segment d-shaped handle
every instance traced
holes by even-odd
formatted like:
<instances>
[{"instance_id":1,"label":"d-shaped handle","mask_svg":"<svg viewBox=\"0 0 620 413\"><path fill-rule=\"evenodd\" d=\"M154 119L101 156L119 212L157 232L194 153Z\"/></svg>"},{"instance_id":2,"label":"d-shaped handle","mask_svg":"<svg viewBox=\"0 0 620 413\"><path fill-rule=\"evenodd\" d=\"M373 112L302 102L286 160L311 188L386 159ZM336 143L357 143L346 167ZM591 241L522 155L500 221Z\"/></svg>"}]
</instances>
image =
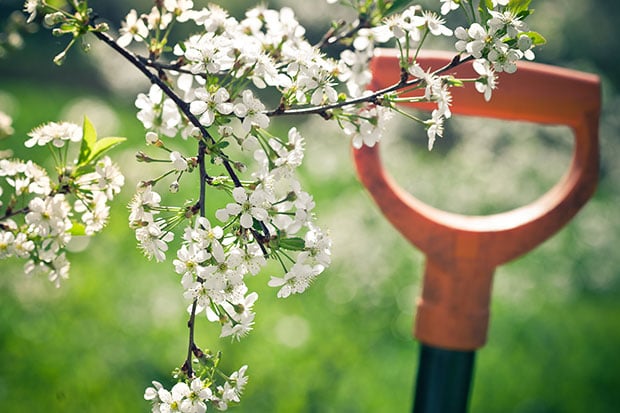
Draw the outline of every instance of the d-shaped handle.
<instances>
[{"instance_id":1,"label":"d-shaped handle","mask_svg":"<svg viewBox=\"0 0 620 413\"><path fill-rule=\"evenodd\" d=\"M467 216L446 212L425 204L400 188L384 169L380 159L378 145L354 150L354 157L358 175L387 219L413 244L425 253L427 260L421 297L418 302L414 335L424 343L448 349L473 350L484 345L487 333L492 276L496 267L533 249L560 229L571 219L593 194L598 180L599 159L598 146L598 125L600 109L600 83L597 76L541 64L523 62L518 65L518 71L510 75L500 74L498 87L489 103L469 84L462 88L453 88L452 113L456 114L570 126L575 136L574 154L569 170L555 186L535 202L508 212L485 216ZM371 62L373 91L395 84L400 76L397 52L393 50L380 50ZM429 52L420 55L418 60L423 67L440 68L449 63L454 56L443 52ZM452 71L457 77L472 78L478 77L470 64L462 64ZM432 104L412 105L425 110L433 109Z\"/></svg>"}]
</instances>

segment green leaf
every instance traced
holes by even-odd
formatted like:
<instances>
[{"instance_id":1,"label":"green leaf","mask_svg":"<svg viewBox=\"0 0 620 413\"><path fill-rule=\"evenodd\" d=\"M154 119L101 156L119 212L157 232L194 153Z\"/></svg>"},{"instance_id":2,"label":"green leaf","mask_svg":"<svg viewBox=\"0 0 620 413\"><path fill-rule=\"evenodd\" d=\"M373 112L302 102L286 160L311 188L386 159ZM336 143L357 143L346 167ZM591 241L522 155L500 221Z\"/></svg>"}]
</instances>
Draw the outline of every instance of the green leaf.
<instances>
[{"instance_id":1,"label":"green leaf","mask_svg":"<svg viewBox=\"0 0 620 413\"><path fill-rule=\"evenodd\" d=\"M546 38L541 35L540 33L533 31L528 31L530 32L526 32L522 33L522 35L526 35L531 38L533 45L537 46L541 45L546 44Z\"/></svg>"},{"instance_id":2,"label":"green leaf","mask_svg":"<svg viewBox=\"0 0 620 413\"><path fill-rule=\"evenodd\" d=\"M524 21L524 20L532 14L534 13L534 10L532 9L526 9L528 10L524 10L516 14L517 19Z\"/></svg>"},{"instance_id":3,"label":"green leaf","mask_svg":"<svg viewBox=\"0 0 620 413\"><path fill-rule=\"evenodd\" d=\"M507 9L515 14L528 10L531 2L531 0L510 0L507 6Z\"/></svg>"},{"instance_id":4,"label":"green leaf","mask_svg":"<svg viewBox=\"0 0 620 413\"><path fill-rule=\"evenodd\" d=\"M91 154L97 138L96 130L88 118L85 115L83 125L83 137L81 143L80 151L78 159L78 165L85 164L87 160Z\"/></svg>"},{"instance_id":5,"label":"green leaf","mask_svg":"<svg viewBox=\"0 0 620 413\"><path fill-rule=\"evenodd\" d=\"M411 0L395 0L390 4L386 5L385 10L385 17L389 14L395 13L409 5L411 2Z\"/></svg>"},{"instance_id":6,"label":"green leaf","mask_svg":"<svg viewBox=\"0 0 620 413\"><path fill-rule=\"evenodd\" d=\"M70 232L71 236L83 236L87 235L86 233L85 226L84 224L76 221L72 221L72 226Z\"/></svg>"},{"instance_id":7,"label":"green leaf","mask_svg":"<svg viewBox=\"0 0 620 413\"><path fill-rule=\"evenodd\" d=\"M491 17L489 10L493 10L493 5L491 1L491 0L480 1L478 8L480 15L482 21L486 21L490 19Z\"/></svg>"},{"instance_id":8,"label":"green leaf","mask_svg":"<svg viewBox=\"0 0 620 413\"><path fill-rule=\"evenodd\" d=\"M305 242L303 238L296 237L292 237L290 238L284 238L280 239L280 243L279 243L281 248L294 251L300 251L304 250L305 246Z\"/></svg>"},{"instance_id":9,"label":"green leaf","mask_svg":"<svg viewBox=\"0 0 620 413\"><path fill-rule=\"evenodd\" d=\"M377 8L380 13L384 13L384 12L386 9L386 5L385 1L381 0L377 0L376 5L377 3Z\"/></svg>"},{"instance_id":10,"label":"green leaf","mask_svg":"<svg viewBox=\"0 0 620 413\"><path fill-rule=\"evenodd\" d=\"M115 146L126 140L126 138L120 137L107 137L96 141L93 148L91 153L87 160L88 163L91 163L95 161L100 157L106 152L111 149Z\"/></svg>"}]
</instances>

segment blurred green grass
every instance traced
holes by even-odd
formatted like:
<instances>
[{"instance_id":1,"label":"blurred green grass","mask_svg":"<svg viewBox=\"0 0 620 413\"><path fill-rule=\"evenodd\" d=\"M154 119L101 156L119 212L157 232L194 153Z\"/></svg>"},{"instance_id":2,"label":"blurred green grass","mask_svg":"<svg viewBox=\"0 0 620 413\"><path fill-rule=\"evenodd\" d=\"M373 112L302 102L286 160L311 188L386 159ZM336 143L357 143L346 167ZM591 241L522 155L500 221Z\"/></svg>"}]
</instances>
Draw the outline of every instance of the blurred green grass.
<instances>
[{"instance_id":1,"label":"blurred green grass","mask_svg":"<svg viewBox=\"0 0 620 413\"><path fill-rule=\"evenodd\" d=\"M44 279L21 275L21 262L0 261L0 412L129 412L150 410L140 396L153 379L166 381L170 371L181 363L186 345L185 306L173 267L153 264L141 257L126 223L128 199L140 174L132 158L144 138L130 100L87 89L87 81L54 86L41 79L0 78L0 104L12 107L16 134L12 140L0 142L0 150L9 147L18 155L29 157L20 141L35 124L59 119L74 102L101 127L113 125L112 134L128 136L131 142L115 150L129 179L107 230L90 241L87 250L71 255L71 278L59 291ZM217 339L217 330L203 321L198 328L198 344L224 352L224 365L231 370L249 363L250 382L239 412L398 412L409 411L419 346L410 336L415 298L419 291L423 258L387 224L355 179L347 142L321 120L297 121L307 141L307 163L302 173L306 187L315 195L320 223L330 229L334 240L334 264L306 294L280 301L266 285L268 273L249 281L259 292L255 331L239 344ZM601 121L602 175L597 195L568 227L530 254L497 270L488 345L478 352L471 404L471 412L553 413L558 412L616 412L620 402L620 276L618 200L620 101L611 82L605 82L604 116ZM400 139L385 151L393 161L389 167L410 190L432 204L469 213L483 213L505 209L531 199L549 187L567 166L571 139L563 130L527 130L495 126L483 134L475 121L456 119L430 155L424 148L424 132L393 127ZM97 120L93 100L113 111L115 121ZM592 67L582 61L574 66Z\"/></svg>"},{"instance_id":2,"label":"blurred green grass","mask_svg":"<svg viewBox=\"0 0 620 413\"><path fill-rule=\"evenodd\" d=\"M310 132L328 127L315 121L300 126L308 138L308 163L302 176L316 197L320 222L330 228L335 242L333 267L305 295L278 301L263 277L250 280L260 294L256 331L238 345L217 339L217 331L204 322L199 325L199 342L215 350L223 349L225 366L236 369L241 362L250 364L251 381L239 412L392 412L408 410L417 360L417 344L409 337L414 298L418 292L422 258L387 225L354 178L347 142L327 128L323 139ZM92 239L87 250L72 255L71 279L58 291L44 279L23 277L19 263L2 261L0 323L0 405L7 412L36 411L73 412L148 411L148 405L140 399L143 390L152 379L166 380L169 371L181 362L186 337L184 305L173 269L149 262L140 256L126 222L126 205L134 182L128 182L108 230ZM617 263L613 253L618 227L599 228L615 213L615 206L607 201L614 197L604 179L596 197L570 226L530 255L502 268L497 272L489 344L478 353L471 412L610 412L620 403L617 392L620 338ZM12 82L1 87L21 107L15 120L16 135L9 144L16 151L30 126L61 115L63 103L84 96L84 91L46 89L44 101L36 84ZM404 159L402 168L417 168L416 174L458 174L465 159L457 153L472 153L472 139L455 139L448 154L426 154L422 142L405 142L410 156L420 156L415 162ZM133 142L118 150L125 170L136 168L129 157L139 147L143 134L126 103L103 99L104 103L117 110L119 132ZM430 186L418 196L435 196L434 203L449 206L459 202L447 182L436 188L432 176L421 180ZM534 183L526 167L516 178L541 190L550 182ZM612 237L595 250L588 239ZM469 176L475 182L489 165L477 164L481 172ZM522 141L510 145L522 157ZM494 201L482 195L479 209ZM501 169L501 158L488 161ZM403 153L403 143L395 145L395 152ZM460 182L474 191L472 182ZM565 159L559 155L559 167Z\"/></svg>"}]
</instances>

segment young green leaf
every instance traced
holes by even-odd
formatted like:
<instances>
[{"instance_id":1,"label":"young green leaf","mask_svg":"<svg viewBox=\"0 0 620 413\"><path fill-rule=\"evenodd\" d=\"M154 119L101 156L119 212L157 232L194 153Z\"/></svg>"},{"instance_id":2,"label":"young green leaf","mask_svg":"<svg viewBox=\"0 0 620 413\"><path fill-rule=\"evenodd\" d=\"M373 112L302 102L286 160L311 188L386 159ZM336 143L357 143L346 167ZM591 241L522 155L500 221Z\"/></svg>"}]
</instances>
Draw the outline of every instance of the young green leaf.
<instances>
[{"instance_id":1,"label":"young green leaf","mask_svg":"<svg viewBox=\"0 0 620 413\"><path fill-rule=\"evenodd\" d=\"M86 228L84 224L76 221L72 219L72 226L70 232L71 236L83 236L87 235L86 232Z\"/></svg>"},{"instance_id":2,"label":"young green leaf","mask_svg":"<svg viewBox=\"0 0 620 413\"><path fill-rule=\"evenodd\" d=\"M279 244L281 248L294 251L302 251L305 247L305 242L303 238L296 237L292 237L290 238L286 238L280 239L280 244Z\"/></svg>"},{"instance_id":3,"label":"young green leaf","mask_svg":"<svg viewBox=\"0 0 620 413\"><path fill-rule=\"evenodd\" d=\"M507 6L507 10L508 10L515 14L515 15L520 13L520 12L528 10L531 2L531 0L510 0L510 1Z\"/></svg>"},{"instance_id":4,"label":"young green leaf","mask_svg":"<svg viewBox=\"0 0 620 413\"><path fill-rule=\"evenodd\" d=\"M83 123L83 135L81 143L80 151L78 159L78 165L82 165L88 162L87 160L90 156L94 146L97 139L96 131L89 119L85 115Z\"/></svg>"},{"instance_id":5,"label":"young green leaf","mask_svg":"<svg viewBox=\"0 0 620 413\"><path fill-rule=\"evenodd\" d=\"M524 32L523 34L527 36L532 40L532 44L536 46L540 46L541 45L546 44L546 39L539 33L534 31L530 31L528 32Z\"/></svg>"},{"instance_id":6,"label":"young green leaf","mask_svg":"<svg viewBox=\"0 0 620 413\"><path fill-rule=\"evenodd\" d=\"M395 13L404 8L409 4L412 2L409 0L394 0L390 5L389 3L385 5L385 15L391 14Z\"/></svg>"},{"instance_id":7,"label":"young green leaf","mask_svg":"<svg viewBox=\"0 0 620 413\"><path fill-rule=\"evenodd\" d=\"M120 137L107 137L96 141L90 155L87 159L87 163L91 163L94 162L106 152L111 149L115 146L126 140L126 138Z\"/></svg>"},{"instance_id":8,"label":"young green leaf","mask_svg":"<svg viewBox=\"0 0 620 413\"><path fill-rule=\"evenodd\" d=\"M490 14L489 10L493 10L493 3L489 0L484 0L486 1L481 1L479 4L478 10L480 14L482 21L486 21L491 18L491 14Z\"/></svg>"}]
</instances>

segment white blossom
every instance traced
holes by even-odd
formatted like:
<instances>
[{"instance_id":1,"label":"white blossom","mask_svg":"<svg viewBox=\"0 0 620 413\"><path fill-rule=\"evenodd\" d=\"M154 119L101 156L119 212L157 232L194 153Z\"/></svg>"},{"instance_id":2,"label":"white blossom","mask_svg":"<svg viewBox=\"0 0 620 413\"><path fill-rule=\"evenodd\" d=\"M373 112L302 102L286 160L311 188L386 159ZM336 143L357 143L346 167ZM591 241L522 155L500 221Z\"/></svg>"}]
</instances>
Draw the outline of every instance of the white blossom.
<instances>
[{"instance_id":1,"label":"white blossom","mask_svg":"<svg viewBox=\"0 0 620 413\"><path fill-rule=\"evenodd\" d=\"M460 5L458 0L440 0L442 4L441 7L441 14L444 15L448 14L451 11L458 9Z\"/></svg>"},{"instance_id":2,"label":"white blossom","mask_svg":"<svg viewBox=\"0 0 620 413\"><path fill-rule=\"evenodd\" d=\"M475 81L475 87L478 92L483 93L486 101L489 101L491 98L492 91L496 88L497 84L496 76L488 61L483 59L479 59L473 62L473 66L474 70L481 76Z\"/></svg>"},{"instance_id":3,"label":"white blossom","mask_svg":"<svg viewBox=\"0 0 620 413\"><path fill-rule=\"evenodd\" d=\"M222 326L221 334L220 337L226 337L231 336L235 339L239 340L250 332L254 323L255 314L252 310L254 304L258 297L257 292L252 292L238 302L226 302L221 305L226 310L226 314L230 316Z\"/></svg>"},{"instance_id":4,"label":"white blossom","mask_svg":"<svg viewBox=\"0 0 620 413\"><path fill-rule=\"evenodd\" d=\"M190 64L189 69L194 74L208 73L215 74L232 69L235 60L232 56L231 40L224 36L217 36L214 31L208 31L201 35L195 35L189 38L185 43L185 50L181 49L175 49L176 54L184 56Z\"/></svg>"},{"instance_id":5,"label":"white blossom","mask_svg":"<svg viewBox=\"0 0 620 413\"><path fill-rule=\"evenodd\" d=\"M332 242L330 237L319 228L311 225L309 230L304 237L305 251L300 254L299 260L303 260L318 269L317 265L326 269L331 263L331 250Z\"/></svg>"},{"instance_id":6,"label":"white blossom","mask_svg":"<svg viewBox=\"0 0 620 413\"><path fill-rule=\"evenodd\" d=\"M293 294L303 293L307 288L315 277L322 271L322 268L296 262L286 274L282 277L278 277L272 276L268 284L271 287L281 287L276 295L280 298L285 298Z\"/></svg>"},{"instance_id":7,"label":"white blossom","mask_svg":"<svg viewBox=\"0 0 620 413\"><path fill-rule=\"evenodd\" d=\"M124 177L119 168L115 163L113 163L110 157L105 156L99 160L98 160L95 166L95 175L97 183L97 190L98 190L106 194L108 200L112 200L114 196L120 193L121 189L125 182Z\"/></svg>"},{"instance_id":8,"label":"white blossom","mask_svg":"<svg viewBox=\"0 0 620 413\"><path fill-rule=\"evenodd\" d=\"M165 30L172 21L173 17L171 13L164 12L163 15L157 7L153 7L148 15L145 16L147 22L147 26L148 30Z\"/></svg>"},{"instance_id":9,"label":"white blossom","mask_svg":"<svg viewBox=\"0 0 620 413\"><path fill-rule=\"evenodd\" d=\"M368 61L370 60L372 51L366 50L362 51L356 50L354 51L347 49L340 53L340 62L338 79L341 81L346 82L347 89L352 98L361 96L373 77L368 67Z\"/></svg>"},{"instance_id":10,"label":"white blossom","mask_svg":"<svg viewBox=\"0 0 620 413\"><path fill-rule=\"evenodd\" d=\"M179 22L184 22L188 20L190 12L194 5L192 0L164 0L163 4L166 10L174 14Z\"/></svg>"},{"instance_id":11,"label":"white blossom","mask_svg":"<svg viewBox=\"0 0 620 413\"><path fill-rule=\"evenodd\" d=\"M459 39L456 43L455 47L460 52L466 52L477 58L481 58L483 50L491 40L491 38L484 27L477 23L473 23L467 30L462 27L458 27L455 31L455 36Z\"/></svg>"},{"instance_id":12,"label":"white blossom","mask_svg":"<svg viewBox=\"0 0 620 413\"><path fill-rule=\"evenodd\" d=\"M12 118L2 111L0 109L0 139L11 135L15 132L12 126Z\"/></svg>"},{"instance_id":13,"label":"white blossom","mask_svg":"<svg viewBox=\"0 0 620 413\"><path fill-rule=\"evenodd\" d=\"M251 90L245 89L242 93L241 99L238 99L235 103L234 108L234 112L237 117L242 118L242 128L248 133L252 127L267 128L269 125L270 119L264 114L265 106L259 99L255 98Z\"/></svg>"},{"instance_id":14,"label":"white blossom","mask_svg":"<svg viewBox=\"0 0 620 413\"><path fill-rule=\"evenodd\" d=\"M135 9L131 9L127 15L119 31L121 35L117 40L117 44L122 47L126 47L130 44L132 40L139 42L143 41L148 35L149 31L141 17L139 18Z\"/></svg>"},{"instance_id":15,"label":"white blossom","mask_svg":"<svg viewBox=\"0 0 620 413\"><path fill-rule=\"evenodd\" d=\"M166 136L172 137L176 135L182 119L178 109L174 102L169 98L165 97L162 90L156 85L152 85L149 91L148 95L142 93L138 95L134 105L140 110L136 116L143 124L146 129L151 129Z\"/></svg>"},{"instance_id":16,"label":"white blossom","mask_svg":"<svg viewBox=\"0 0 620 413\"><path fill-rule=\"evenodd\" d=\"M229 101L230 97L228 92L226 89L222 88L217 89L214 93L210 93L203 88L195 89L195 96L197 100L191 102L190 107L190 112L195 115L200 116L199 119L200 123L205 126L211 126L214 122L218 114L227 115L233 112L234 105Z\"/></svg>"},{"instance_id":17,"label":"white blossom","mask_svg":"<svg viewBox=\"0 0 620 413\"><path fill-rule=\"evenodd\" d=\"M166 257L165 254L168 249L168 244L174 237L173 233L162 228L163 221L157 219L156 221L146 222L146 225L136 229L135 234L136 238L139 242L140 247L145 255L149 259L154 258L158 262L164 261Z\"/></svg>"},{"instance_id":18,"label":"white blossom","mask_svg":"<svg viewBox=\"0 0 620 413\"><path fill-rule=\"evenodd\" d=\"M185 228L183 236L184 242L188 244L196 244L199 248L204 249L208 248L212 243L217 242L222 238L224 233L222 228L218 226L213 227L207 218L203 217L198 217L193 227L189 226Z\"/></svg>"},{"instance_id":19,"label":"white blossom","mask_svg":"<svg viewBox=\"0 0 620 413\"><path fill-rule=\"evenodd\" d=\"M535 56L533 50L532 52L533 43L532 39L527 35L523 34L518 37L517 44L518 49L522 52L525 58L529 60L534 60Z\"/></svg>"},{"instance_id":20,"label":"white blossom","mask_svg":"<svg viewBox=\"0 0 620 413\"><path fill-rule=\"evenodd\" d=\"M196 244L190 244L188 245L182 245L180 249L177 252L177 259L173 260L173 264L175 267L175 272L183 276L189 275L194 277L199 272L202 264L212 256L206 249L201 248Z\"/></svg>"},{"instance_id":21,"label":"white blossom","mask_svg":"<svg viewBox=\"0 0 620 413\"><path fill-rule=\"evenodd\" d=\"M82 213L81 219L85 226L85 231L86 235L92 235L102 230L108 221L110 208L107 204L108 199L104 192L95 192L92 199L88 204L85 200L77 200L74 208L76 212Z\"/></svg>"},{"instance_id":22,"label":"white blossom","mask_svg":"<svg viewBox=\"0 0 620 413\"><path fill-rule=\"evenodd\" d=\"M487 22L492 33L505 31L507 36L510 38L516 38L519 33L528 31L527 25L511 11L505 11L501 12L495 11L490 11L491 19Z\"/></svg>"},{"instance_id":23,"label":"white blossom","mask_svg":"<svg viewBox=\"0 0 620 413\"><path fill-rule=\"evenodd\" d=\"M138 60L163 82L136 96L137 118L142 122L149 151L160 151L161 156L139 155L145 163L163 163L164 171L141 182L130 204L129 220L140 248L148 258L164 262L169 249L173 248L172 268L178 274L190 309L221 325L220 337L242 338L254 328L257 293L248 291L247 278L258 274L270 258L277 258L284 271L271 277L267 284L282 298L301 293L331 264L331 238L314 223L315 200L295 175L304 158L304 140L295 126L289 129L287 137L267 131L272 114L312 111L336 120L355 148L374 145L381 140L395 111L390 106L406 100L431 102L435 107L425 124L429 151L443 133L445 120L451 116L451 87L460 82L449 73L437 73L438 68L423 68L417 60L419 46L429 36L455 36L457 53L474 57L475 86L488 102L497 84L496 72L514 73L521 58L534 59L533 44L538 38L523 22L525 14L514 15L507 0L491 0L488 20L451 30L442 17L459 8L464 1L440 0L441 15L413 4L384 18L377 27L357 27L336 61L306 39L306 31L288 6L276 11L261 4L249 10L240 22L214 3L195 10L193 0L161 0L144 15L131 9L121 26L117 45L124 48L135 42L147 41L150 61ZM25 272L43 272L58 286L70 270L65 251L72 232L84 231L88 236L103 229L110 211L109 203L125 183L119 168L105 156L92 165L57 165L60 179L51 179L47 172L31 162L0 160L0 176L7 184L0 188L3 199L20 199L23 216L4 219L0 231L0 258L17 256L26 260ZM144 398L152 403L152 412L205 413L210 406L222 410L239 401L247 381L245 365L229 376L209 369L218 365L220 357L193 347L177 383L168 389L156 381L144 391ZM400 51L401 82L385 96L367 90L373 78L368 66L377 45L393 40ZM82 128L69 123L50 123L33 130L25 142L26 147L47 146L54 150L82 140ZM173 200L180 184L191 173L202 181L193 198L164 206L155 186L169 188ZM166 44L160 57L157 42L166 38L173 23L189 21L198 32L176 44ZM163 138L179 136L199 142L200 153L187 156L185 150L173 150ZM218 209L211 204L213 188L233 198ZM42 0L27 0L23 9L34 19ZM342 34L362 21L334 28L335 38ZM0 135L4 136L12 127L0 116ZM226 145L237 145L244 153L231 156ZM223 226L213 226L208 218L212 211ZM178 60L165 62L169 49ZM364 2L346 1L349 5L361 7ZM68 152L53 150L63 160Z\"/></svg>"},{"instance_id":24,"label":"white blossom","mask_svg":"<svg viewBox=\"0 0 620 413\"><path fill-rule=\"evenodd\" d=\"M9 231L4 231L0 230L0 259L7 258L13 256L14 252L15 235Z\"/></svg>"},{"instance_id":25,"label":"white blossom","mask_svg":"<svg viewBox=\"0 0 620 413\"><path fill-rule=\"evenodd\" d=\"M32 137L23 144L27 147L31 148L36 145L43 146L51 143L55 147L60 148L64 146L66 142L79 142L82 138L82 128L72 123L66 122L57 123L55 122L50 122L50 123L40 126L34 129L27 135Z\"/></svg>"},{"instance_id":26,"label":"white blossom","mask_svg":"<svg viewBox=\"0 0 620 413\"><path fill-rule=\"evenodd\" d=\"M444 36L452 36L453 33L452 30L445 26L446 21L435 13L431 11L425 11L421 14L424 20L424 23L432 35L437 36L443 35Z\"/></svg>"},{"instance_id":27,"label":"white blossom","mask_svg":"<svg viewBox=\"0 0 620 413\"><path fill-rule=\"evenodd\" d=\"M411 42L415 43L419 42L421 38L420 28L425 24L425 20L422 16L418 16L417 13L421 10L419 6L415 5L407 9L401 14L394 15L393 18L388 18L386 22L391 29L395 37L403 43L407 37Z\"/></svg>"},{"instance_id":28,"label":"white blossom","mask_svg":"<svg viewBox=\"0 0 620 413\"><path fill-rule=\"evenodd\" d=\"M129 205L130 211L129 220L132 226L141 226L141 222L153 221L153 215L158 213L157 208L159 207L161 200L161 196L157 192L153 190L151 185L139 189L133 198Z\"/></svg>"},{"instance_id":29,"label":"white blossom","mask_svg":"<svg viewBox=\"0 0 620 413\"><path fill-rule=\"evenodd\" d=\"M503 43L497 42L489 52L487 57L493 68L497 72L514 73L517 69L516 62L523 57L523 53L519 50L510 48Z\"/></svg>"},{"instance_id":30,"label":"white blossom","mask_svg":"<svg viewBox=\"0 0 620 413\"><path fill-rule=\"evenodd\" d=\"M48 267L48 278L57 288L60 287L60 283L64 280L68 279L68 275L70 267L70 264L66 257L66 256L63 252L62 254L56 255L51 262L46 263Z\"/></svg>"},{"instance_id":31,"label":"white blossom","mask_svg":"<svg viewBox=\"0 0 620 413\"><path fill-rule=\"evenodd\" d=\"M391 110L382 106L371 106L363 109L349 122L344 123L343 132L352 138L352 145L358 149L365 145L372 147L381 140L386 128L386 123L393 115Z\"/></svg>"},{"instance_id":32,"label":"white blossom","mask_svg":"<svg viewBox=\"0 0 620 413\"><path fill-rule=\"evenodd\" d=\"M437 109L433 111L431 117L426 123L427 134L428 138L428 149L429 151L433 149L434 143L437 137L443 137L443 130L444 116Z\"/></svg>"},{"instance_id":33,"label":"white blossom","mask_svg":"<svg viewBox=\"0 0 620 413\"><path fill-rule=\"evenodd\" d=\"M46 197L45 199L38 197L33 198L28 205L29 212L25 216L25 221L29 226L29 231L34 234L43 237L54 237L61 236L71 229L72 225L69 217L71 209L63 194L57 194L52 197Z\"/></svg>"},{"instance_id":34,"label":"white blossom","mask_svg":"<svg viewBox=\"0 0 620 413\"><path fill-rule=\"evenodd\" d=\"M236 203L229 203L224 209L220 209L216 212L216 216L221 222L226 222L230 216L239 216L240 225L244 228L252 228L254 219L263 222L267 220L268 216L267 210L268 206L266 199L266 195L260 190L255 190L249 193L242 187L237 187L231 192Z\"/></svg>"},{"instance_id":35,"label":"white blossom","mask_svg":"<svg viewBox=\"0 0 620 413\"><path fill-rule=\"evenodd\" d=\"M176 171L181 172L186 171L188 167L188 165L187 161L180 152L176 151L171 151L169 157L173 167Z\"/></svg>"}]
</instances>

